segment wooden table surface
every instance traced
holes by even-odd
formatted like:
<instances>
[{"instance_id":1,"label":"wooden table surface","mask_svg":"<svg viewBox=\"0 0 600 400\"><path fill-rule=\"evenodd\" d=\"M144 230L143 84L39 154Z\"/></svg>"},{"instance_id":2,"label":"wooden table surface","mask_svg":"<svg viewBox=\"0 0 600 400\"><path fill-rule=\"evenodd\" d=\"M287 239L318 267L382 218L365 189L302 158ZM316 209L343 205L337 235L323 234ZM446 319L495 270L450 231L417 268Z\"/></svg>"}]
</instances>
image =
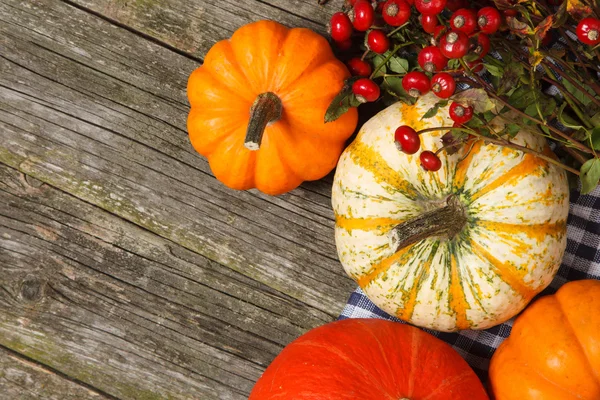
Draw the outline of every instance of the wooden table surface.
<instances>
[{"instance_id":1,"label":"wooden table surface","mask_svg":"<svg viewBox=\"0 0 600 400\"><path fill-rule=\"evenodd\" d=\"M0 399L244 399L259 375L286 344L312 327L336 319L353 287L337 259L333 235L333 215L330 204L331 176L278 197L229 190L213 178L207 162L191 148L186 131L188 107L185 91L187 79L211 46L247 22L270 18L290 26L308 27L323 33L326 20L342 3L338 0L322 8L315 0L0 0Z\"/></svg>"}]
</instances>

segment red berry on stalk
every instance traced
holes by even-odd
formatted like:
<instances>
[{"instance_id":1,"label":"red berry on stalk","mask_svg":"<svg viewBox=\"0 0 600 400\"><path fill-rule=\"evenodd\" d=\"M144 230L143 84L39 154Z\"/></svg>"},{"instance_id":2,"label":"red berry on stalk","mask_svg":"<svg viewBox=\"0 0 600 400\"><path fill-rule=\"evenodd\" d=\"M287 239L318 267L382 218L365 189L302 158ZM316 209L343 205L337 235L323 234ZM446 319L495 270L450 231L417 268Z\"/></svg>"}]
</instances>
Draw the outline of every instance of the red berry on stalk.
<instances>
[{"instance_id":1,"label":"red berry on stalk","mask_svg":"<svg viewBox=\"0 0 600 400\"><path fill-rule=\"evenodd\" d=\"M483 7L478 11L477 16L477 23L479 27L480 31L486 34L492 34L496 32L499 28L501 24L501 17L499 12L496 8L492 7Z\"/></svg>"},{"instance_id":2,"label":"red berry on stalk","mask_svg":"<svg viewBox=\"0 0 600 400\"><path fill-rule=\"evenodd\" d=\"M409 95L414 97L418 97L428 92L430 88L430 83L429 79L425 73L418 71L413 71L408 73L403 77L402 81L402 85L404 89Z\"/></svg>"},{"instance_id":3,"label":"red berry on stalk","mask_svg":"<svg viewBox=\"0 0 600 400\"><path fill-rule=\"evenodd\" d=\"M445 56L443 56L439 48L435 46L429 46L424 48L420 51L418 55L417 60L422 69L428 72L433 72L442 70L447 66L448 60Z\"/></svg>"},{"instance_id":4,"label":"red berry on stalk","mask_svg":"<svg viewBox=\"0 0 600 400\"><path fill-rule=\"evenodd\" d=\"M428 150L421 152L420 157L421 166L427 171L438 171L441 167L441 161L439 157L434 153Z\"/></svg>"},{"instance_id":5,"label":"red berry on stalk","mask_svg":"<svg viewBox=\"0 0 600 400\"><path fill-rule=\"evenodd\" d=\"M446 6L447 0L415 0L414 3L415 6L418 11L423 14L432 15L439 14L444 8Z\"/></svg>"},{"instance_id":6,"label":"red berry on stalk","mask_svg":"<svg viewBox=\"0 0 600 400\"><path fill-rule=\"evenodd\" d=\"M367 62L358 57L354 57L347 62L348 67L352 75L357 76L369 76L372 71L371 65Z\"/></svg>"},{"instance_id":7,"label":"red berry on stalk","mask_svg":"<svg viewBox=\"0 0 600 400\"><path fill-rule=\"evenodd\" d=\"M409 20L411 13L411 8L409 4L404 0L387 0L383 6L382 15L385 22L390 25L395 27L400 26L407 22Z\"/></svg>"},{"instance_id":8,"label":"red berry on stalk","mask_svg":"<svg viewBox=\"0 0 600 400\"><path fill-rule=\"evenodd\" d=\"M373 23L375 18L375 14L374 10L370 1L366 0L358 0L355 4L351 16L352 23L355 29L359 31L365 31L369 29Z\"/></svg>"},{"instance_id":9,"label":"red berry on stalk","mask_svg":"<svg viewBox=\"0 0 600 400\"><path fill-rule=\"evenodd\" d=\"M362 78L355 81L352 87L352 90L356 97L359 102L363 103L376 101L380 95L380 89L378 85L373 81L367 78Z\"/></svg>"},{"instance_id":10,"label":"red berry on stalk","mask_svg":"<svg viewBox=\"0 0 600 400\"><path fill-rule=\"evenodd\" d=\"M367 40L368 48L372 51L376 53L381 54L385 53L390 47L390 43L389 39L383 31L379 30L371 30L367 36Z\"/></svg>"},{"instance_id":11,"label":"red berry on stalk","mask_svg":"<svg viewBox=\"0 0 600 400\"><path fill-rule=\"evenodd\" d=\"M438 25L439 27L439 21L436 15L422 14L419 18L424 31L428 33L433 33L435 30Z\"/></svg>"},{"instance_id":12,"label":"red berry on stalk","mask_svg":"<svg viewBox=\"0 0 600 400\"><path fill-rule=\"evenodd\" d=\"M472 44L473 48L473 53L477 54L479 59L483 58L489 52L491 44L490 45L490 40L488 36L482 33L479 33L471 37L474 43ZM476 41L475 39L476 36Z\"/></svg>"},{"instance_id":13,"label":"red berry on stalk","mask_svg":"<svg viewBox=\"0 0 600 400\"><path fill-rule=\"evenodd\" d=\"M466 0L447 0L446 8L452 12L456 11L462 8L464 8L468 6L468 4Z\"/></svg>"},{"instance_id":14,"label":"red berry on stalk","mask_svg":"<svg viewBox=\"0 0 600 400\"><path fill-rule=\"evenodd\" d=\"M473 114L473 110L472 106L468 106L462 105L454 101L449 108L449 114L451 119L455 122L461 124L467 123L472 118Z\"/></svg>"},{"instance_id":15,"label":"red berry on stalk","mask_svg":"<svg viewBox=\"0 0 600 400\"><path fill-rule=\"evenodd\" d=\"M484 66L484 64L480 61L474 61L472 62L468 62L467 64L471 70L472 72L477 73L481 72L483 70Z\"/></svg>"},{"instance_id":16,"label":"red berry on stalk","mask_svg":"<svg viewBox=\"0 0 600 400\"><path fill-rule=\"evenodd\" d=\"M332 15L330 22L329 32L333 40L337 42L343 42L347 40L351 37L353 31L353 27L348 16L342 12L338 12Z\"/></svg>"},{"instance_id":17,"label":"red berry on stalk","mask_svg":"<svg viewBox=\"0 0 600 400\"><path fill-rule=\"evenodd\" d=\"M441 37L439 45L442 55L448 58L453 59L460 58L467 54L469 47L469 37L463 32L454 30L447 33Z\"/></svg>"},{"instance_id":18,"label":"red berry on stalk","mask_svg":"<svg viewBox=\"0 0 600 400\"><path fill-rule=\"evenodd\" d=\"M431 82L431 89L434 94L438 97L444 99L448 98L454 94L456 87L456 83L454 78L450 74L443 72L433 75Z\"/></svg>"},{"instance_id":19,"label":"red berry on stalk","mask_svg":"<svg viewBox=\"0 0 600 400\"><path fill-rule=\"evenodd\" d=\"M417 152L420 148L420 138L416 131L412 127L404 125L397 128L395 132L395 143L399 150L407 154L413 154Z\"/></svg>"},{"instance_id":20,"label":"red berry on stalk","mask_svg":"<svg viewBox=\"0 0 600 400\"><path fill-rule=\"evenodd\" d=\"M465 34L469 35L475 31L477 27L477 16L474 10L463 8L453 13L450 19L450 25L452 29L464 32Z\"/></svg>"},{"instance_id":21,"label":"red berry on stalk","mask_svg":"<svg viewBox=\"0 0 600 400\"><path fill-rule=\"evenodd\" d=\"M594 46L600 42L600 20L592 17L588 17L581 20L578 25L576 30L578 39L583 43Z\"/></svg>"}]
</instances>

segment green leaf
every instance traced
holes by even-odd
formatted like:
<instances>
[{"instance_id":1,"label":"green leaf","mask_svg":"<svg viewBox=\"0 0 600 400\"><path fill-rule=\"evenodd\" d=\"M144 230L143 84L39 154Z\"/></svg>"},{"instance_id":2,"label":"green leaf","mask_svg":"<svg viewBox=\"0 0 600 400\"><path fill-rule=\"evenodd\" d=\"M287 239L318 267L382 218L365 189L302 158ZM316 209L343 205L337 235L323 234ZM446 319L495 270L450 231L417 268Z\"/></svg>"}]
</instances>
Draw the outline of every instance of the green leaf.
<instances>
[{"instance_id":1,"label":"green leaf","mask_svg":"<svg viewBox=\"0 0 600 400\"><path fill-rule=\"evenodd\" d=\"M377 71L373 77L374 78L376 78L382 76L387 73L387 69L385 64L383 64L383 63L385 59L384 57L380 55L376 55L373 59L373 69Z\"/></svg>"},{"instance_id":2,"label":"green leaf","mask_svg":"<svg viewBox=\"0 0 600 400\"><path fill-rule=\"evenodd\" d=\"M508 103L515 107L519 109L524 109L530 105L535 102L535 95L532 88L528 86L520 86L512 93L508 100Z\"/></svg>"},{"instance_id":3,"label":"green leaf","mask_svg":"<svg viewBox=\"0 0 600 400\"><path fill-rule=\"evenodd\" d=\"M521 126L517 124L513 123L508 123L510 124L505 125L505 130L507 134L511 137L513 137L517 135L520 131L521 130Z\"/></svg>"},{"instance_id":4,"label":"green leaf","mask_svg":"<svg viewBox=\"0 0 600 400\"><path fill-rule=\"evenodd\" d=\"M352 84L356 79L351 78L345 82L345 84L341 91L337 94L330 104L325 114L325 118L324 119L325 123L332 122L338 119L342 115L348 111L352 107L356 107L361 104L359 103L352 91Z\"/></svg>"},{"instance_id":5,"label":"green leaf","mask_svg":"<svg viewBox=\"0 0 600 400\"><path fill-rule=\"evenodd\" d=\"M490 110L489 110L485 112L484 112L482 116L483 118L486 122L489 122L496 117L496 114Z\"/></svg>"},{"instance_id":6,"label":"green leaf","mask_svg":"<svg viewBox=\"0 0 600 400\"><path fill-rule=\"evenodd\" d=\"M582 185L582 189L581 193L586 194L592 192L596 187L600 178L600 159L594 158L589 160L583 164L580 170L580 177Z\"/></svg>"},{"instance_id":7,"label":"green leaf","mask_svg":"<svg viewBox=\"0 0 600 400\"><path fill-rule=\"evenodd\" d=\"M390 76L384 78L383 85L382 85L384 90L398 100L399 99L403 102L409 104L414 104L418 100L414 97L408 95L402 86L402 77L388 77Z\"/></svg>"},{"instance_id":8,"label":"green leaf","mask_svg":"<svg viewBox=\"0 0 600 400\"><path fill-rule=\"evenodd\" d=\"M458 69L460 66L460 61L457 59L450 59L448 63L448 69L453 70Z\"/></svg>"},{"instance_id":9,"label":"green leaf","mask_svg":"<svg viewBox=\"0 0 600 400\"><path fill-rule=\"evenodd\" d=\"M592 101L590 97L574 86L567 80L563 78L562 83L565 88L570 93L585 106L589 105ZM594 96L595 94L592 88L586 87L588 85L583 85L590 95Z\"/></svg>"},{"instance_id":10,"label":"green leaf","mask_svg":"<svg viewBox=\"0 0 600 400\"><path fill-rule=\"evenodd\" d=\"M398 57L392 57L389 61L389 67L391 71L402 74L407 73L409 70L409 64L408 60Z\"/></svg>"},{"instance_id":11,"label":"green leaf","mask_svg":"<svg viewBox=\"0 0 600 400\"><path fill-rule=\"evenodd\" d=\"M526 114L533 117L537 117L538 115L536 104L535 103L527 106L524 111L525 113Z\"/></svg>"},{"instance_id":12,"label":"green leaf","mask_svg":"<svg viewBox=\"0 0 600 400\"><path fill-rule=\"evenodd\" d=\"M494 65L488 63L484 63L484 65L488 72L493 76L498 77L502 77L504 73L504 71L502 67Z\"/></svg>"},{"instance_id":13,"label":"green leaf","mask_svg":"<svg viewBox=\"0 0 600 400\"><path fill-rule=\"evenodd\" d=\"M597 126L591 131L590 135L590 139L592 146L594 150L600 150L600 126Z\"/></svg>"},{"instance_id":14,"label":"green leaf","mask_svg":"<svg viewBox=\"0 0 600 400\"><path fill-rule=\"evenodd\" d=\"M421 120L431 118L435 116L439 110L439 108L447 106L448 102L447 100L441 100L432 107L422 116Z\"/></svg>"}]
</instances>

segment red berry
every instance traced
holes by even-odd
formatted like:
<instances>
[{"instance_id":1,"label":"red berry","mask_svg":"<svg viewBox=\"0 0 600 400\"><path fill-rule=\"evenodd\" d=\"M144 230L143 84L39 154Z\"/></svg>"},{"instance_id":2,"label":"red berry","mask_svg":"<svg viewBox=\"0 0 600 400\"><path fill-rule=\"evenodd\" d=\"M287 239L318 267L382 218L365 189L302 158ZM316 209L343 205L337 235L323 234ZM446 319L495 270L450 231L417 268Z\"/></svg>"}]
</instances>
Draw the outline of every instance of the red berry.
<instances>
[{"instance_id":1,"label":"red berry","mask_svg":"<svg viewBox=\"0 0 600 400\"><path fill-rule=\"evenodd\" d=\"M444 99L448 98L454 94L456 87L456 83L454 78L450 74L443 72L433 75L431 82L431 89L434 94L438 97Z\"/></svg>"},{"instance_id":2,"label":"red berry","mask_svg":"<svg viewBox=\"0 0 600 400\"><path fill-rule=\"evenodd\" d=\"M344 12L338 12L333 14L330 21L330 27L329 27L331 38L337 42L343 42L351 38L353 28L349 18Z\"/></svg>"},{"instance_id":3,"label":"red berry","mask_svg":"<svg viewBox=\"0 0 600 400\"><path fill-rule=\"evenodd\" d=\"M471 37L471 38L475 43L472 44L473 49L473 53L477 54L479 59L483 58L489 52L490 48L490 40L488 36L482 33L479 33ZM476 41L475 39L476 36Z\"/></svg>"},{"instance_id":4,"label":"red berry","mask_svg":"<svg viewBox=\"0 0 600 400\"><path fill-rule=\"evenodd\" d=\"M451 119L456 123L463 124L467 122L472 118L473 114L473 107L469 106L462 105L454 101L449 108L449 114Z\"/></svg>"},{"instance_id":5,"label":"red berry","mask_svg":"<svg viewBox=\"0 0 600 400\"><path fill-rule=\"evenodd\" d=\"M588 17L581 20L578 25L576 30L578 39L583 43L594 46L600 42L600 20L592 17Z\"/></svg>"},{"instance_id":6,"label":"red berry","mask_svg":"<svg viewBox=\"0 0 600 400\"><path fill-rule=\"evenodd\" d=\"M420 157L421 166L428 171L438 171L441 167L441 161L439 157L434 153L430 151L426 150L426 151L421 152Z\"/></svg>"},{"instance_id":7,"label":"red berry","mask_svg":"<svg viewBox=\"0 0 600 400\"><path fill-rule=\"evenodd\" d=\"M420 13L430 15L435 15L440 13L444 8L446 6L447 0L414 0L414 4L416 8Z\"/></svg>"},{"instance_id":8,"label":"red berry","mask_svg":"<svg viewBox=\"0 0 600 400\"><path fill-rule=\"evenodd\" d=\"M407 154L413 154L417 152L420 148L420 138L416 131L412 127L404 125L397 128L395 132L395 143L399 150Z\"/></svg>"},{"instance_id":9,"label":"red berry","mask_svg":"<svg viewBox=\"0 0 600 400\"><path fill-rule=\"evenodd\" d=\"M359 102L363 103L376 101L380 95L380 89L378 85L373 81L367 78L362 78L355 81L352 87L352 90L356 97Z\"/></svg>"},{"instance_id":10,"label":"red berry","mask_svg":"<svg viewBox=\"0 0 600 400\"><path fill-rule=\"evenodd\" d=\"M424 48L419 52L417 60L422 69L428 72L442 71L447 65L448 59L443 56L439 48L435 46L429 46Z\"/></svg>"},{"instance_id":11,"label":"red berry","mask_svg":"<svg viewBox=\"0 0 600 400\"><path fill-rule=\"evenodd\" d=\"M385 53L390 47L390 43L389 39L383 31L379 30L371 30L367 36L367 40L368 48L372 51L376 53L381 54Z\"/></svg>"},{"instance_id":12,"label":"red berry","mask_svg":"<svg viewBox=\"0 0 600 400\"><path fill-rule=\"evenodd\" d=\"M354 18L351 18L354 28L359 31L365 31L369 29L372 25L374 21L375 17L375 13L373 8L371 2L367 0L358 0L355 4L351 16Z\"/></svg>"},{"instance_id":13,"label":"red berry","mask_svg":"<svg viewBox=\"0 0 600 400\"><path fill-rule=\"evenodd\" d=\"M439 45L441 52L445 57L453 59L462 57L467 54L469 47L469 40L468 36L464 33L460 31L450 31L441 37Z\"/></svg>"},{"instance_id":14,"label":"red berry","mask_svg":"<svg viewBox=\"0 0 600 400\"><path fill-rule=\"evenodd\" d=\"M503 14L505 18L506 19L508 19L510 17L515 17L518 15L518 11L515 9L505 9L507 10L503 10Z\"/></svg>"},{"instance_id":15,"label":"red berry","mask_svg":"<svg viewBox=\"0 0 600 400\"><path fill-rule=\"evenodd\" d=\"M451 11L453 12L465 7L469 6L466 0L447 0L446 8Z\"/></svg>"},{"instance_id":16,"label":"red berry","mask_svg":"<svg viewBox=\"0 0 600 400\"><path fill-rule=\"evenodd\" d=\"M335 42L336 47L341 50L347 50L351 48L352 46L352 41L351 39L347 39L347 40L340 42Z\"/></svg>"},{"instance_id":17,"label":"red berry","mask_svg":"<svg viewBox=\"0 0 600 400\"><path fill-rule=\"evenodd\" d=\"M418 97L428 92L430 88L430 83L429 79L425 73L418 71L413 71L408 73L403 77L402 81L402 85L404 89L409 95L414 97Z\"/></svg>"},{"instance_id":18,"label":"red berry","mask_svg":"<svg viewBox=\"0 0 600 400\"><path fill-rule=\"evenodd\" d=\"M479 27L480 31L486 34L492 34L496 32L499 28L501 23L501 17L499 12L496 8L492 7L483 7L478 11L477 16L477 23Z\"/></svg>"},{"instance_id":19,"label":"red berry","mask_svg":"<svg viewBox=\"0 0 600 400\"><path fill-rule=\"evenodd\" d=\"M465 34L469 35L475 31L477 27L477 16L474 10L463 8L453 13L450 19L450 24L451 28L455 30L464 32Z\"/></svg>"},{"instance_id":20,"label":"red berry","mask_svg":"<svg viewBox=\"0 0 600 400\"><path fill-rule=\"evenodd\" d=\"M371 65L367 62L357 57L353 57L355 58L350 59L347 64L352 75L357 76L369 76L372 70Z\"/></svg>"},{"instance_id":21,"label":"red berry","mask_svg":"<svg viewBox=\"0 0 600 400\"><path fill-rule=\"evenodd\" d=\"M412 6L414 4L414 0L406 0L407 3Z\"/></svg>"},{"instance_id":22,"label":"red berry","mask_svg":"<svg viewBox=\"0 0 600 400\"><path fill-rule=\"evenodd\" d=\"M388 24L392 26L401 26L409 20L411 13L411 8L409 4L404 0L387 0L383 6L382 14L384 21Z\"/></svg>"},{"instance_id":23,"label":"red berry","mask_svg":"<svg viewBox=\"0 0 600 400\"><path fill-rule=\"evenodd\" d=\"M435 30L438 25L439 27L439 21L436 15L422 14L419 18L424 31L428 33L433 33Z\"/></svg>"}]
</instances>

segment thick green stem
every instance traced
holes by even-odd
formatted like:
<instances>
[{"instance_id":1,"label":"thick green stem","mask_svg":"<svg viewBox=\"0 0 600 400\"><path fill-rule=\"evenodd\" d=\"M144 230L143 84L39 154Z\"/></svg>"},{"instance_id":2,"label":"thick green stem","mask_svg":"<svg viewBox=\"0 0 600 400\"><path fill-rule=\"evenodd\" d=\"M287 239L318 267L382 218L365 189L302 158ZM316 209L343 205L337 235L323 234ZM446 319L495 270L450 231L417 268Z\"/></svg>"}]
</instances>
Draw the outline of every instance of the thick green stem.
<instances>
[{"instance_id":1,"label":"thick green stem","mask_svg":"<svg viewBox=\"0 0 600 400\"><path fill-rule=\"evenodd\" d=\"M426 238L431 237L444 237L450 239L456 235L463 229L467 222L467 216L464 207L456 195L450 195L446 200L446 205L437 209L432 210L398 225L393 229L398 239L398 249L403 248Z\"/></svg>"},{"instance_id":2,"label":"thick green stem","mask_svg":"<svg viewBox=\"0 0 600 400\"><path fill-rule=\"evenodd\" d=\"M245 147L253 151L259 150L263 135L268 124L278 121L281 117L283 109L281 101L278 96L271 92L259 94L250 109L250 118L246 132Z\"/></svg>"}]
</instances>

